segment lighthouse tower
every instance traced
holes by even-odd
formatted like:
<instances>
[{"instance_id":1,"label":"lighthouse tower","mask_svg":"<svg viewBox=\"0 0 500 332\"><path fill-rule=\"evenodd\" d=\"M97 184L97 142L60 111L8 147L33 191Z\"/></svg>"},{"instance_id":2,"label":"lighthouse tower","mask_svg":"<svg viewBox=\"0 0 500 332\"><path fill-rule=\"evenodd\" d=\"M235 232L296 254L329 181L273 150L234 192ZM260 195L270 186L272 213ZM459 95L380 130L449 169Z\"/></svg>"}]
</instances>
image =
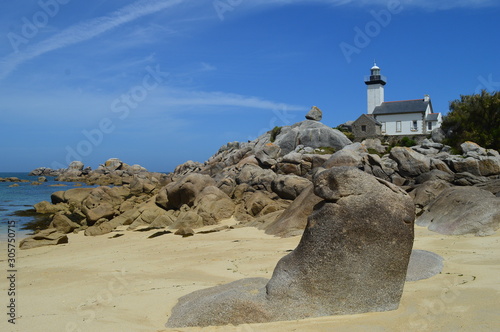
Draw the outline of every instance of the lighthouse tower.
<instances>
[{"instance_id":1,"label":"lighthouse tower","mask_svg":"<svg viewBox=\"0 0 500 332\"><path fill-rule=\"evenodd\" d=\"M384 86L386 85L387 81L386 77L380 74L380 68L374 62L374 65L371 69L371 75L365 78L365 83L367 86L367 113L372 114L375 108L381 105L384 101Z\"/></svg>"}]
</instances>

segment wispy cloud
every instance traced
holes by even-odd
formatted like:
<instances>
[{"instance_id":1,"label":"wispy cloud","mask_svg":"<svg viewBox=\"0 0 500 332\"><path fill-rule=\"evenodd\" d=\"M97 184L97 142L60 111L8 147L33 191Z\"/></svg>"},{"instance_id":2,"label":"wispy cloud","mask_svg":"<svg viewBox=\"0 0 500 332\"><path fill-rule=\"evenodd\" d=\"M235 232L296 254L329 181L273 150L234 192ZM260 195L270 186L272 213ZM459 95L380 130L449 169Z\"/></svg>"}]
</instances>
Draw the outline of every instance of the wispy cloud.
<instances>
[{"instance_id":1,"label":"wispy cloud","mask_svg":"<svg viewBox=\"0 0 500 332\"><path fill-rule=\"evenodd\" d=\"M245 96L237 94L222 92L189 91L171 88L167 88L162 92L163 98L161 104L168 107L187 106L200 107L200 108L213 106L224 107L236 107L242 109L250 108L266 110L271 110L303 111L307 109L303 106L286 104L251 96Z\"/></svg>"},{"instance_id":2,"label":"wispy cloud","mask_svg":"<svg viewBox=\"0 0 500 332\"><path fill-rule=\"evenodd\" d=\"M99 17L94 19L71 26L49 38L34 45L29 45L24 51L12 54L0 59L0 79L4 78L23 63L46 53L85 41L89 40L119 26L130 22L147 15L155 13L183 2L185 0L171 0L167 1L157 0L139 0L116 11L106 16Z\"/></svg>"},{"instance_id":3,"label":"wispy cloud","mask_svg":"<svg viewBox=\"0 0 500 332\"><path fill-rule=\"evenodd\" d=\"M499 4L497 0L443 0L439 1L433 0L400 0L400 2L403 6L422 8L432 10L444 10L463 7L477 7L498 6ZM339 6L340 5L357 5L364 6L368 5L377 6L387 6L390 0L306 0L255 0L253 3L257 5L285 5L303 3L312 3L312 2L328 4Z\"/></svg>"}]
</instances>

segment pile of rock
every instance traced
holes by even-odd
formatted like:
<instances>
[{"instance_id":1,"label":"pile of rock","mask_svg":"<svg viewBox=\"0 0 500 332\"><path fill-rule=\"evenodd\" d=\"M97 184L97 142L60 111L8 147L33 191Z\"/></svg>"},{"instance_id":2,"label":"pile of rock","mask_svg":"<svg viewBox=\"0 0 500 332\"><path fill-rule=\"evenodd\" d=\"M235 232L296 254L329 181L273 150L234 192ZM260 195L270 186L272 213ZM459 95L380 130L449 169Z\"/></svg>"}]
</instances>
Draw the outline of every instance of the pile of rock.
<instances>
[{"instance_id":1,"label":"pile of rock","mask_svg":"<svg viewBox=\"0 0 500 332\"><path fill-rule=\"evenodd\" d=\"M20 179L16 177L11 177L1 178L0 176L0 182L4 182L19 183L24 183L31 182L28 180Z\"/></svg>"},{"instance_id":2,"label":"pile of rock","mask_svg":"<svg viewBox=\"0 0 500 332\"><path fill-rule=\"evenodd\" d=\"M94 170L89 167L85 167L81 161L74 161L65 169L54 170L44 167L38 168L30 172L29 176L38 176L42 175L51 176L56 176L56 181L73 182L82 182L91 185L117 185L130 184L134 179L134 175L146 181L156 183L156 180L164 178L165 174L148 172L145 168L139 165L129 165L116 158L111 158Z\"/></svg>"},{"instance_id":3,"label":"pile of rock","mask_svg":"<svg viewBox=\"0 0 500 332\"><path fill-rule=\"evenodd\" d=\"M380 180L353 167L335 167L317 174L314 179L314 192L321 198L321 202L315 206L298 247L279 261L270 280L260 278L246 279L200 291L182 297L172 311L167 327L205 326L264 322L300 319L310 317L393 310L398 307L402 293L413 243L414 206L412 200L404 191L385 181Z\"/></svg>"},{"instance_id":4,"label":"pile of rock","mask_svg":"<svg viewBox=\"0 0 500 332\"><path fill-rule=\"evenodd\" d=\"M40 167L36 169L31 171L29 174L31 176L47 176L56 177L61 174L61 170L55 170L50 168L44 167Z\"/></svg>"},{"instance_id":5,"label":"pile of rock","mask_svg":"<svg viewBox=\"0 0 500 332\"><path fill-rule=\"evenodd\" d=\"M319 122L321 111L314 106L305 121L265 133L254 141L243 143L233 142L221 147L217 153L204 163L189 161L179 166L170 174L152 173L137 165L130 166L117 159L108 160L96 170L91 170L78 161L73 163L59 175L58 180L83 181L87 183L112 184L117 186L85 189L73 189L52 195L52 203L44 202L36 205L37 212L66 216L79 226L76 230L84 230L87 235L105 234L120 225L128 225L132 230L143 225L156 228L195 228L213 224L232 216L243 224L253 225L265 229L267 233L279 236L291 236L301 234L314 207L322 199L313 193L312 180L318 170L344 166L353 167L406 190L413 199L419 216L426 211L439 210L430 206L445 190L459 186L473 186L498 196L500 172L500 156L497 151L484 149L471 142L462 144L463 156L450 154L450 147L427 139L417 146L391 148L376 138L353 144L342 133ZM497 228L493 221L486 231L472 231L478 234L486 234ZM491 213L495 221L497 208L492 207Z\"/></svg>"}]
</instances>

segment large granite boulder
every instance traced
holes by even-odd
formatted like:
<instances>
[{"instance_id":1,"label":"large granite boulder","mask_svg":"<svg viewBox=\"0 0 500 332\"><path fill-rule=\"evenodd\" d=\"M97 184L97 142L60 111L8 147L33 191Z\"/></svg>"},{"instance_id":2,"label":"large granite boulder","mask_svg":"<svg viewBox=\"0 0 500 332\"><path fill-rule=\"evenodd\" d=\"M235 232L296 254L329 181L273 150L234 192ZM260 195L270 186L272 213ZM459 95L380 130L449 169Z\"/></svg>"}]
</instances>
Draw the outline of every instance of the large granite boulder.
<instances>
[{"instance_id":1,"label":"large granite boulder","mask_svg":"<svg viewBox=\"0 0 500 332\"><path fill-rule=\"evenodd\" d=\"M431 132L432 140L437 143L443 143L446 137L444 131L440 128L436 128Z\"/></svg>"},{"instance_id":2,"label":"large granite boulder","mask_svg":"<svg viewBox=\"0 0 500 332\"><path fill-rule=\"evenodd\" d=\"M487 151L476 143L469 141L467 141L461 144L462 153L463 152L465 156L469 156L477 158L479 156L485 156L487 155Z\"/></svg>"},{"instance_id":3,"label":"large granite boulder","mask_svg":"<svg viewBox=\"0 0 500 332\"><path fill-rule=\"evenodd\" d=\"M340 166L349 166L358 167L362 165L363 157L360 152L355 150L349 149L344 149L334 153L323 165L324 168L330 168Z\"/></svg>"},{"instance_id":4,"label":"large granite boulder","mask_svg":"<svg viewBox=\"0 0 500 332\"><path fill-rule=\"evenodd\" d=\"M380 139L376 138L368 138L370 139L366 139L361 143L367 150L371 150L370 153L376 152L380 154L384 154L387 150L387 146L383 145Z\"/></svg>"},{"instance_id":5,"label":"large granite boulder","mask_svg":"<svg viewBox=\"0 0 500 332\"><path fill-rule=\"evenodd\" d=\"M322 199L314 194L314 189L312 184L301 192L301 193L289 206L276 220L266 227L265 233L281 237L288 237L300 235L302 234L307 224L307 219L312 212L315 205L319 203Z\"/></svg>"},{"instance_id":6,"label":"large granite boulder","mask_svg":"<svg viewBox=\"0 0 500 332\"><path fill-rule=\"evenodd\" d=\"M398 171L401 175L409 177L413 177L418 176L431 170L431 159L415 151L410 148L404 147L394 147L390 153L390 157L397 162L398 166Z\"/></svg>"},{"instance_id":7,"label":"large granite boulder","mask_svg":"<svg viewBox=\"0 0 500 332\"><path fill-rule=\"evenodd\" d=\"M417 281L430 278L442 272L444 264L443 262L444 260L441 256L435 253L429 251L423 250L417 250L413 249L411 254L406 277L406 282Z\"/></svg>"},{"instance_id":8,"label":"large granite boulder","mask_svg":"<svg viewBox=\"0 0 500 332\"><path fill-rule=\"evenodd\" d=\"M172 209L177 210L181 208L181 206L186 205L192 207L197 197L205 187L217 185L216 183L210 176L194 173L183 177L178 181L169 184L162 190L166 190L167 201L165 203L166 207L168 210Z\"/></svg>"},{"instance_id":9,"label":"large granite boulder","mask_svg":"<svg viewBox=\"0 0 500 332\"><path fill-rule=\"evenodd\" d=\"M60 170L60 173L56 179L58 181L78 181L82 180L83 171L84 169L84 165L82 162L78 161L74 161L69 164L69 165L67 169Z\"/></svg>"},{"instance_id":10,"label":"large granite boulder","mask_svg":"<svg viewBox=\"0 0 500 332\"><path fill-rule=\"evenodd\" d=\"M281 198L289 200L293 200L297 198L307 187L311 186L311 182L305 178L294 175L279 175L272 183L272 190Z\"/></svg>"},{"instance_id":11,"label":"large granite boulder","mask_svg":"<svg viewBox=\"0 0 500 332\"><path fill-rule=\"evenodd\" d=\"M203 218L193 211L182 211L177 218L173 224L169 227L170 229L193 228L197 228L202 227L204 226L204 222Z\"/></svg>"},{"instance_id":12,"label":"large granite boulder","mask_svg":"<svg viewBox=\"0 0 500 332\"><path fill-rule=\"evenodd\" d=\"M65 234L70 233L74 230L79 228L81 226L74 222L66 216L62 214L56 214L53 218L49 228L54 228L61 233Z\"/></svg>"},{"instance_id":13,"label":"large granite boulder","mask_svg":"<svg viewBox=\"0 0 500 332\"><path fill-rule=\"evenodd\" d=\"M110 171L120 170L123 164L123 163L120 159L116 158L110 158L102 165L103 167Z\"/></svg>"},{"instance_id":14,"label":"large granite boulder","mask_svg":"<svg viewBox=\"0 0 500 332\"><path fill-rule=\"evenodd\" d=\"M343 147L352 143L342 132L327 126L317 121L311 120L306 120L287 127L283 127L280 134L276 137L275 144L280 146L283 155L295 150L297 146L301 145L313 148L330 147L340 151Z\"/></svg>"},{"instance_id":15,"label":"large granite boulder","mask_svg":"<svg viewBox=\"0 0 500 332\"><path fill-rule=\"evenodd\" d=\"M500 199L488 191L475 187L453 187L443 191L426 209L424 213L417 219L417 224L421 226L427 227L432 231L447 235L453 235L474 234L478 236L484 236L491 235L500 228Z\"/></svg>"},{"instance_id":16,"label":"large granite boulder","mask_svg":"<svg viewBox=\"0 0 500 332\"><path fill-rule=\"evenodd\" d=\"M418 185L415 189L410 192L410 195L413 199L417 209L417 214L421 214L422 209L423 209L436 199L444 190L453 186L448 182L441 180L433 180L431 181L426 181L425 183Z\"/></svg>"},{"instance_id":17,"label":"large granite boulder","mask_svg":"<svg viewBox=\"0 0 500 332\"><path fill-rule=\"evenodd\" d=\"M89 226L93 225L100 219L104 218L110 220L117 214L120 206L124 201L124 198L128 196L130 192L126 187L98 187L92 189L87 197L83 201L81 210L85 215Z\"/></svg>"},{"instance_id":18,"label":"large granite boulder","mask_svg":"<svg viewBox=\"0 0 500 332\"><path fill-rule=\"evenodd\" d=\"M146 173L142 173L140 174L134 174L129 185L130 187L130 193L137 196L143 194L143 193L148 194L152 193L155 188L155 186L153 182L147 177Z\"/></svg>"},{"instance_id":19,"label":"large granite boulder","mask_svg":"<svg viewBox=\"0 0 500 332\"><path fill-rule=\"evenodd\" d=\"M481 189L489 191L498 197L500 197L500 179L495 179L497 180L493 180L478 184L475 186Z\"/></svg>"},{"instance_id":20,"label":"large granite boulder","mask_svg":"<svg viewBox=\"0 0 500 332\"><path fill-rule=\"evenodd\" d=\"M488 156L486 157L480 157L478 161L478 166L480 175L483 176L488 176L499 175L500 173L500 157Z\"/></svg>"},{"instance_id":21,"label":"large granite boulder","mask_svg":"<svg viewBox=\"0 0 500 332\"><path fill-rule=\"evenodd\" d=\"M66 191L60 191L56 192L51 195L51 200L53 204L62 203L67 203L72 206L76 208L81 209L83 201L88 197L93 190L93 188L74 188Z\"/></svg>"},{"instance_id":22,"label":"large granite boulder","mask_svg":"<svg viewBox=\"0 0 500 332\"><path fill-rule=\"evenodd\" d=\"M279 146L272 143L268 143L262 147L262 149L257 150L255 154L256 159L265 167L269 167L273 166L277 164L277 160L276 160L280 155L281 150Z\"/></svg>"},{"instance_id":23,"label":"large granite boulder","mask_svg":"<svg viewBox=\"0 0 500 332\"><path fill-rule=\"evenodd\" d=\"M313 106L309 112L305 116L307 120L320 121L322 120L323 115L322 111L318 108L319 107Z\"/></svg>"},{"instance_id":24,"label":"large granite boulder","mask_svg":"<svg viewBox=\"0 0 500 332\"><path fill-rule=\"evenodd\" d=\"M88 225L93 225L99 220L103 218L106 219L110 220L111 218L115 216L116 212L112 205L108 203L103 203L91 208L84 208L83 211L86 217Z\"/></svg>"},{"instance_id":25,"label":"large granite boulder","mask_svg":"<svg viewBox=\"0 0 500 332\"><path fill-rule=\"evenodd\" d=\"M84 235L87 236L98 236L110 233L120 225L120 223L118 223L116 218L112 219L114 220L109 221L105 219L101 219L93 225L84 230Z\"/></svg>"},{"instance_id":26,"label":"large granite boulder","mask_svg":"<svg viewBox=\"0 0 500 332\"><path fill-rule=\"evenodd\" d=\"M183 297L173 309L166 327L202 326L236 324L302 319L308 317L393 310L398 307L404 284L413 243L413 224L415 212L412 200L405 192L393 185L354 168L340 167L328 170L317 175L314 180L315 193L324 200L315 206L298 247L278 262L271 279L266 283L265 279L245 279L233 283L196 292Z\"/></svg>"},{"instance_id":27,"label":"large granite boulder","mask_svg":"<svg viewBox=\"0 0 500 332\"><path fill-rule=\"evenodd\" d=\"M68 167L68 170L74 170L83 171L84 167L84 164L80 161L74 161L70 163Z\"/></svg>"},{"instance_id":28,"label":"large granite boulder","mask_svg":"<svg viewBox=\"0 0 500 332\"><path fill-rule=\"evenodd\" d=\"M244 206L247 214L253 217L257 217L269 214L283 209L283 207L280 203L280 201L272 198L271 195L261 191L256 191L258 192L244 194L243 199Z\"/></svg>"},{"instance_id":29,"label":"large granite boulder","mask_svg":"<svg viewBox=\"0 0 500 332\"><path fill-rule=\"evenodd\" d=\"M242 168L240 172L236 178L236 184L241 185L239 184L245 183L254 188L258 190L266 190L270 192L272 191L272 183L277 176L272 170L268 169L262 169L261 167L250 164L245 164Z\"/></svg>"},{"instance_id":30,"label":"large granite boulder","mask_svg":"<svg viewBox=\"0 0 500 332\"><path fill-rule=\"evenodd\" d=\"M171 225L174 221L173 211L166 211L162 208L157 205L156 202L157 197L153 196L153 197L136 208L137 213L132 215L134 218L132 223L130 223L129 229L135 229L140 226L146 225L152 228L163 228ZM124 220L123 224L128 224L128 222Z\"/></svg>"},{"instance_id":31,"label":"large granite boulder","mask_svg":"<svg viewBox=\"0 0 500 332\"><path fill-rule=\"evenodd\" d=\"M204 225L212 225L217 223L222 220L230 218L234 214L235 208L235 204L228 195L215 186L209 186L202 190L202 191L194 203L198 215L204 219Z\"/></svg>"},{"instance_id":32,"label":"large granite boulder","mask_svg":"<svg viewBox=\"0 0 500 332\"><path fill-rule=\"evenodd\" d=\"M54 228L43 230L32 236L26 238L20 241L19 248L22 249L29 249L44 246L52 245L56 245L68 243L68 239L67 235L60 232Z\"/></svg>"},{"instance_id":33,"label":"large granite boulder","mask_svg":"<svg viewBox=\"0 0 500 332\"><path fill-rule=\"evenodd\" d=\"M34 207L37 213L44 214L54 214L58 212L68 212L69 214L69 205L64 203L52 204L46 201L42 201L34 205Z\"/></svg>"},{"instance_id":34,"label":"large granite boulder","mask_svg":"<svg viewBox=\"0 0 500 332\"><path fill-rule=\"evenodd\" d=\"M457 156L452 157L446 160L446 161L453 172L458 173L469 173L475 176L481 176L481 173L479 169L479 163L478 159L471 157L464 158Z\"/></svg>"}]
</instances>

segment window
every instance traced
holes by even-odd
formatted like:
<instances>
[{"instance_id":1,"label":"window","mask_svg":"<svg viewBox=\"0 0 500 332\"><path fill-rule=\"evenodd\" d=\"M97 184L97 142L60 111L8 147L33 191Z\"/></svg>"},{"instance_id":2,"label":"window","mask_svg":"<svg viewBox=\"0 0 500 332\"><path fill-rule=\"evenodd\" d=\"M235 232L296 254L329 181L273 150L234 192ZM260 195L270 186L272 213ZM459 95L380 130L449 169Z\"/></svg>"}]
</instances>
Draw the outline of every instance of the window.
<instances>
[{"instance_id":1,"label":"window","mask_svg":"<svg viewBox=\"0 0 500 332\"><path fill-rule=\"evenodd\" d=\"M432 126L433 128L432 122L428 122L428 130L431 131L432 131Z\"/></svg>"},{"instance_id":2,"label":"window","mask_svg":"<svg viewBox=\"0 0 500 332\"><path fill-rule=\"evenodd\" d=\"M367 126L366 125L362 125L361 127L361 131L364 132L368 131L367 130Z\"/></svg>"},{"instance_id":3,"label":"window","mask_svg":"<svg viewBox=\"0 0 500 332\"><path fill-rule=\"evenodd\" d=\"M382 123L382 133L385 133L386 131L386 122L382 122L381 125Z\"/></svg>"},{"instance_id":4,"label":"window","mask_svg":"<svg viewBox=\"0 0 500 332\"><path fill-rule=\"evenodd\" d=\"M396 132L401 132L402 130L402 123L401 121L397 121L396 124Z\"/></svg>"},{"instance_id":5,"label":"window","mask_svg":"<svg viewBox=\"0 0 500 332\"><path fill-rule=\"evenodd\" d=\"M412 124L411 131L418 131L418 121L414 120L413 122L412 120Z\"/></svg>"}]
</instances>

